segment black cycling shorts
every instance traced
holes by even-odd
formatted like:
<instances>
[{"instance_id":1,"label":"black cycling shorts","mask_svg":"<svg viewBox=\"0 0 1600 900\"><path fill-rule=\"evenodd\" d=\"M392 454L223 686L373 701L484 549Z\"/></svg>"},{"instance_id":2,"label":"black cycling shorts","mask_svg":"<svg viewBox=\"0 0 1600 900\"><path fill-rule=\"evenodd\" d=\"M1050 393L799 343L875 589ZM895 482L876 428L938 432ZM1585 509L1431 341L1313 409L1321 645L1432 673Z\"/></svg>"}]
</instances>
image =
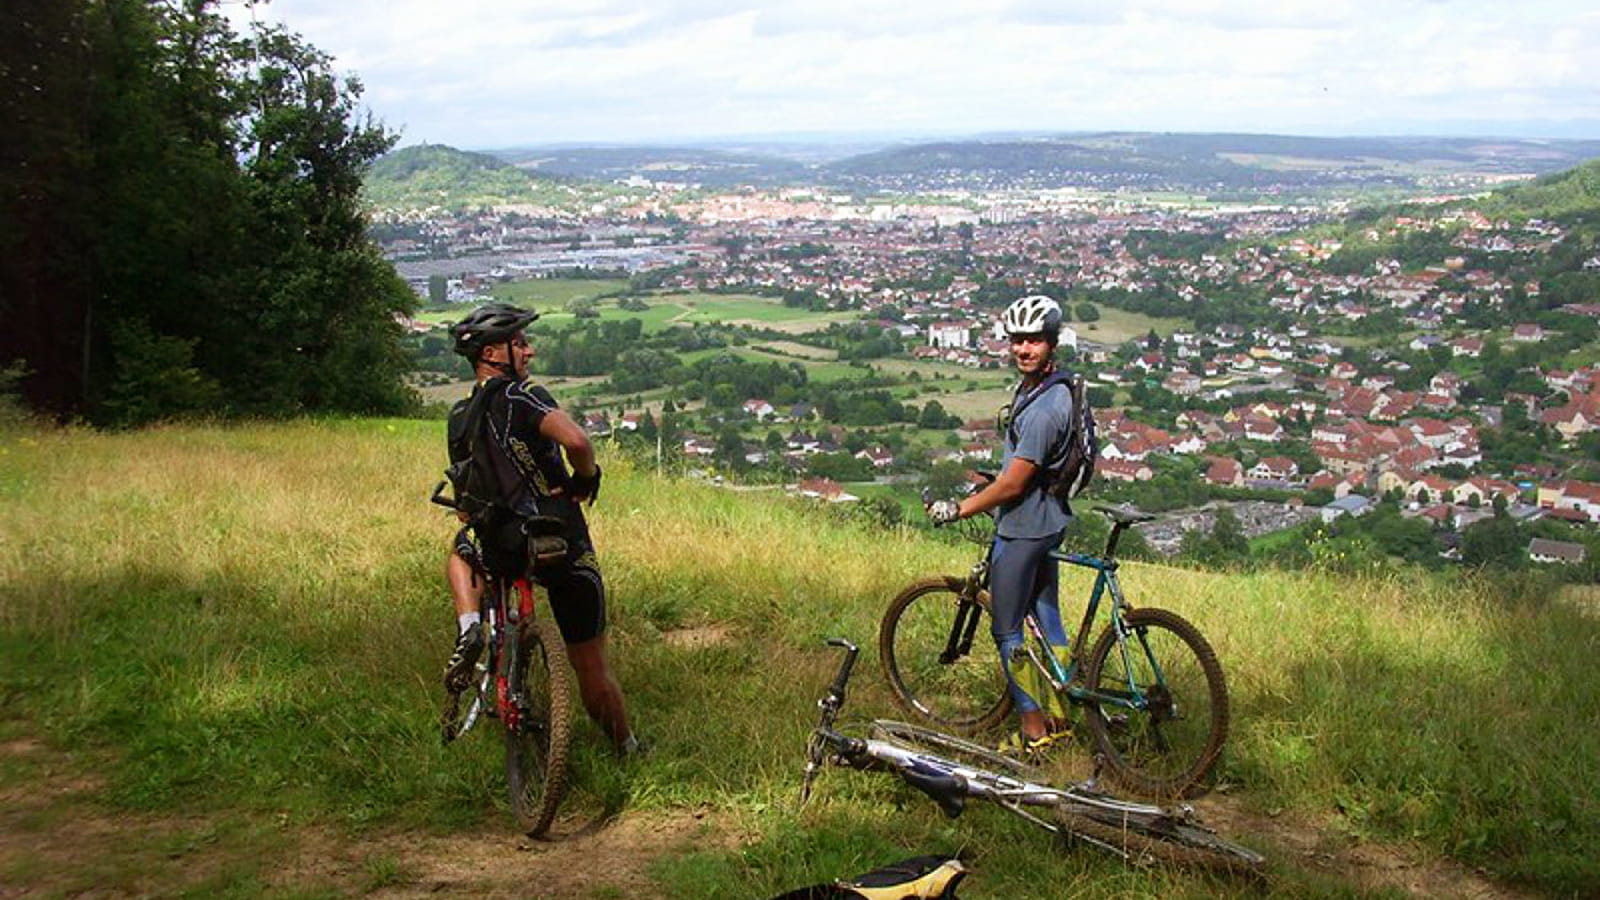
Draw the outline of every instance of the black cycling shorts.
<instances>
[{"instance_id":1,"label":"black cycling shorts","mask_svg":"<svg viewBox=\"0 0 1600 900\"><path fill-rule=\"evenodd\" d=\"M533 572L533 580L547 590L551 609L564 640L568 644L580 643L602 636L606 626L605 590L596 555L592 546L585 546L569 564ZM486 571L482 555L469 528L463 528L455 534L454 551L478 571Z\"/></svg>"}]
</instances>

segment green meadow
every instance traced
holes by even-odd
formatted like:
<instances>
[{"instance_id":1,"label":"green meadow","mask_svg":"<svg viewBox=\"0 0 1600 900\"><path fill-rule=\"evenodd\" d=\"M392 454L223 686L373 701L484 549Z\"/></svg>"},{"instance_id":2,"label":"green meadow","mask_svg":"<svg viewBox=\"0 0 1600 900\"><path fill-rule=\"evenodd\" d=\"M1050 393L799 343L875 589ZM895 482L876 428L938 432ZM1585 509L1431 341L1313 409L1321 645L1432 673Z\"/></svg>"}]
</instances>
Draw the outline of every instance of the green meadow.
<instances>
[{"instance_id":1,"label":"green meadow","mask_svg":"<svg viewBox=\"0 0 1600 900\"><path fill-rule=\"evenodd\" d=\"M1181 612L1210 637L1228 673L1234 727L1216 791L1199 804L1207 819L1271 858L1266 873L1248 878L1163 866L1134 868L983 806L953 821L890 777L833 769L822 776L812 805L796 809L803 743L837 656L821 642L844 635L865 648L847 713L894 716L874 653L877 619L896 590L920 574L964 571L973 549L917 530L882 530L770 492L733 492L643 470L603 444L606 484L591 519L608 581L612 655L649 756L624 763L611 759L593 725L581 721L567 841L526 845L504 804L501 747L490 727L446 748L437 740L438 676L454 630L440 571L453 521L425 501L442 465L442 422L333 420L224 426L177 425L120 433L14 427L0 433L0 886L3 896L347 897L469 892L492 896L762 898L920 853L961 853L972 870L961 897L1401 897L1416 883L1442 896L1593 896L1600 879L1599 695L1592 667L1600 642L1593 602L1556 600L1534 583L1394 572L1355 579L1312 570L1235 575L1129 563L1122 573L1132 601ZM1063 593L1078 597L1087 583L1069 575Z\"/></svg>"}]
</instances>

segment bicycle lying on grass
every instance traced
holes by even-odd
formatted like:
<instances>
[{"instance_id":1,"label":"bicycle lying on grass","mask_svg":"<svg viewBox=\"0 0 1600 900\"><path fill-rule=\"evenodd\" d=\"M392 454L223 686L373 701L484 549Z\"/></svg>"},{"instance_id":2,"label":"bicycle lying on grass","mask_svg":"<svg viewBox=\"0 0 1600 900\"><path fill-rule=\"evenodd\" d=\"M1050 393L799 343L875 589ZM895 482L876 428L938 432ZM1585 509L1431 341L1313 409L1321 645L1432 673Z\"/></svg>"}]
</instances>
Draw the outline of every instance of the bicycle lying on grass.
<instances>
[{"instance_id":1,"label":"bicycle lying on grass","mask_svg":"<svg viewBox=\"0 0 1600 900\"><path fill-rule=\"evenodd\" d=\"M442 737L446 745L472 729L482 716L499 719L505 735L507 781L512 810L521 828L531 837L541 837L551 826L568 784L567 756L571 735L572 692L563 641L552 616L535 617L534 585L526 576L508 580L479 569L478 573L486 585L480 600L481 625L486 631L485 650L473 670L470 684L462 692L448 691L441 719ZM443 494L441 481L430 501L455 510L455 503Z\"/></svg>"},{"instance_id":2,"label":"bicycle lying on grass","mask_svg":"<svg viewBox=\"0 0 1600 900\"><path fill-rule=\"evenodd\" d=\"M1152 608L1132 608L1121 591L1115 549L1124 529L1154 517L1131 510L1097 506L1114 523L1102 557L1052 550L1053 558L1097 572L1081 622L1064 661L1031 614L1025 620L1023 649L1012 662L1032 667L1059 697L1086 710L1085 719L1096 749L1096 771L1103 764L1115 781L1134 791L1156 797L1185 797L1200 794L1228 736L1229 701L1222 669L1212 648L1195 626L1173 612ZM882 619L879 635L880 660L898 704L923 720L969 735L999 725L1009 713L1013 703L987 622L990 612L988 553L964 577L940 576L916 581L895 597ZM1109 624L1090 647L1087 642L1103 597L1108 597ZM990 538L969 529L967 537L987 546Z\"/></svg>"},{"instance_id":3,"label":"bicycle lying on grass","mask_svg":"<svg viewBox=\"0 0 1600 900\"><path fill-rule=\"evenodd\" d=\"M818 702L820 718L808 741L801 803L808 801L814 779L826 764L891 772L936 802L948 817L959 816L968 798L987 800L1051 832L1071 836L1134 863L1155 859L1252 870L1265 862L1261 854L1223 838L1199 822L1194 810L1187 805L1159 806L1123 801L1084 785L1059 788L1027 781L1023 764L956 737L912 725L881 720L872 721L866 738L847 736L834 728L859 649L847 640L835 638L826 643L844 649L844 658L826 695Z\"/></svg>"}]
</instances>

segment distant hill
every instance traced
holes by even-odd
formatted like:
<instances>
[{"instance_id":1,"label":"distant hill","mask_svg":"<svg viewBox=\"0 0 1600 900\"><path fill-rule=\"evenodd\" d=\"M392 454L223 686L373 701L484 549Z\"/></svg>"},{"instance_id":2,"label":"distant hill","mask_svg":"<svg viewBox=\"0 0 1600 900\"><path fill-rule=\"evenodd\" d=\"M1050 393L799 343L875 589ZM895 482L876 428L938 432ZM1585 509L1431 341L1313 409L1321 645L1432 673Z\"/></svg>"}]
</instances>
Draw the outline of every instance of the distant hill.
<instances>
[{"instance_id":1,"label":"distant hill","mask_svg":"<svg viewBox=\"0 0 1600 900\"><path fill-rule=\"evenodd\" d=\"M828 166L827 173L845 183L940 181L1014 183L1038 186L1105 184L1134 185L1156 182L1198 184L1243 184L1256 181L1250 168L1214 156L1158 155L1149 153L1136 142L1094 144L1060 140L1028 140L987 142L944 142L894 148L838 161Z\"/></svg>"},{"instance_id":2,"label":"distant hill","mask_svg":"<svg viewBox=\"0 0 1600 900\"><path fill-rule=\"evenodd\" d=\"M627 190L617 183L633 178L717 188L801 185L851 191L1069 187L1171 191L1240 198L1346 195L1380 189L1395 199L1424 192L1478 185L1483 177L1517 174L1550 175L1600 157L1600 141L1398 137L1318 138L1275 135L1106 132L945 141L885 147L840 158L786 144L744 144L737 147L535 147L471 153L436 144L398 149L373 166L366 193L374 205L407 207L523 204L569 206Z\"/></svg>"},{"instance_id":3,"label":"distant hill","mask_svg":"<svg viewBox=\"0 0 1600 900\"><path fill-rule=\"evenodd\" d=\"M580 147L576 148L542 148L496 151L495 156L526 171L589 180L617 181L631 177L643 177L654 181L679 182L721 187L741 185L768 186L801 182L812 176L812 167L796 161L766 154L685 147Z\"/></svg>"},{"instance_id":4,"label":"distant hill","mask_svg":"<svg viewBox=\"0 0 1600 900\"><path fill-rule=\"evenodd\" d=\"M945 142L894 148L837 161L825 170L845 184L947 184L1005 186L1163 187L1178 190L1264 190L1372 185L1416 188L1444 176L1551 172L1600 155L1600 141L1545 141L1450 138L1313 138L1275 135L1102 133L1010 140Z\"/></svg>"}]
</instances>

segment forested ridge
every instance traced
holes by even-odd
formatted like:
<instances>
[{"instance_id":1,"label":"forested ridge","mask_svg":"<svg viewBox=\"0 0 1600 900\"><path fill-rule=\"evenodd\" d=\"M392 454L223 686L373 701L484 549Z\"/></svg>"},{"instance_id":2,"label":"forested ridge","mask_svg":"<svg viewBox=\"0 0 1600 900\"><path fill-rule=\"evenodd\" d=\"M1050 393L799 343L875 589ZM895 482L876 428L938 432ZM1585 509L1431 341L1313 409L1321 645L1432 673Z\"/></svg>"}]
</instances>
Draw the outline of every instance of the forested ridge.
<instances>
[{"instance_id":1,"label":"forested ridge","mask_svg":"<svg viewBox=\"0 0 1600 900\"><path fill-rule=\"evenodd\" d=\"M55 416L118 426L183 415L280 415L319 411L398 412L412 401L400 378L408 366L394 314L409 309L414 297L368 239L359 193L366 168L393 145L397 136L358 108L361 83L335 73L330 57L280 28L236 34L209 0L16 0L0 22L0 114L9 125L0 135L0 369L32 407Z\"/></svg>"}]
</instances>

